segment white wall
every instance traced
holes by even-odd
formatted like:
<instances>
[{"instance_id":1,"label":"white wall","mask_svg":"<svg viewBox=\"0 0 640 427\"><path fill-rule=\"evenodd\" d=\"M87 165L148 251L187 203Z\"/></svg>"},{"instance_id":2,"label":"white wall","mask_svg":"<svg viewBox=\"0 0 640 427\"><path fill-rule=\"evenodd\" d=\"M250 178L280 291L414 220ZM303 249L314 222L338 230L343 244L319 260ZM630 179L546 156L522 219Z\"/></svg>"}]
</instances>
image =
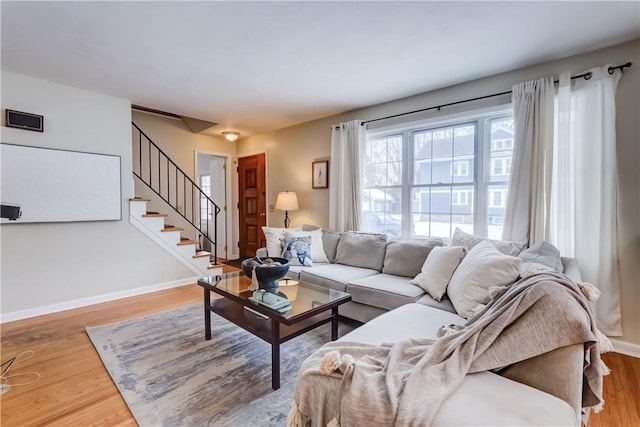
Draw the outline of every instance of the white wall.
<instances>
[{"instance_id":1,"label":"white wall","mask_svg":"<svg viewBox=\"0 0 640 427\"><path fill-rule=\"evenodd\" d=\"M121 156L122 176L122 221L112 221L39 224L5 224L0 226L1 256L1 309L3 316L20 311L179 280L193 276L190 271L129 224L128 199L133 196L131 129L131 105L128 101L3 71L1 80L3 119L5 108L44 115L44 133L11 128L1 127L1 142L16 144L109 154Z\"/></svg>"},{"instance_id":2,"label":"white wall","mask_svg":"<svg viewBox=\"0 0 640 427\"><path fill-rule=\"evenodd\" d=\"M181 120L133 110L132 116L133 120L153 142L157 144L188 176L196 182L195 163L195 153L199 152L229 157L227 178L230 185L229 203L227 205L228 223L230 227L228 234L228 249L230 253L229 258L236 258L238 254L237 243L238 239L237 222L237 175L234 162L237 149L237 142L232 143L223 138L202 134L195 134L188 129ZM146 197L152 200L149 206L150 210L158 211L169 215L168 222L185 229L184 234L192 238L196 237L194 229L178 214L170 208L143 184L136 180L135 191L137 196Z\"/></svg>"},{"instance_id":3,"label":"white wall","mask_svg":"<svg viewBox=\"0 0 640 427\"><path fill-rule=\"evenodd\" d=\"M268 152L268 203L273 204L278 191L290 190L297 192L301 209L291 213L292 226L310 223L328 227L329 199L329 190L312 190L311 185L311 163L315 160L327 159L330 155L330 125L354 119L368 120L496 93L509 91L514 84L548 75L558 76L562 72L579 73L593 67L606 64L617 65L631 61L635 64L633 68L626 70L618 86L617 101L617 134L620 196L619 201L619 215L622 287L623 341L640 346L640 214L640 40L609 48L546 63L378 105L306 123L266 134L258 135L241 140L238 147L238 155L267 148ZM433 112L406 116L394 121L408 121L509 102L509 95L443 109L439 114ZM283 215L277 211L269 215L268 225L281 227ZM375 125L390 125L388 120Z\"/></svg>"}]
</instances>

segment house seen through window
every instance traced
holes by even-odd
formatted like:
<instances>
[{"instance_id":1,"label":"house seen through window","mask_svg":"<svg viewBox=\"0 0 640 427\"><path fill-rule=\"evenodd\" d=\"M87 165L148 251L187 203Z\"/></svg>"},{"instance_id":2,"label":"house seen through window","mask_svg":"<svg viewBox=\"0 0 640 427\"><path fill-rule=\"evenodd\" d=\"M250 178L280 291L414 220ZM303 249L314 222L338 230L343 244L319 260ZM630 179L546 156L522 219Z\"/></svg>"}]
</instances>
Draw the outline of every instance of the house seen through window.
<instances>
[{"instance_id":1,"label":"house seen through window","mask_svg":"<svg viewBox=\"0 0 640 427\"><path fill-rule=\"evenodd\" d=\"M362 230L406 237L437 237L449 240L457 226L467 232L499 239L502 233L513 150L513 119L510 113L504 111L491 115L473 116L443 125L433 124L404 130L380 132L367 134L363 179L363 207Z\"/></svg>"}]
</instances>

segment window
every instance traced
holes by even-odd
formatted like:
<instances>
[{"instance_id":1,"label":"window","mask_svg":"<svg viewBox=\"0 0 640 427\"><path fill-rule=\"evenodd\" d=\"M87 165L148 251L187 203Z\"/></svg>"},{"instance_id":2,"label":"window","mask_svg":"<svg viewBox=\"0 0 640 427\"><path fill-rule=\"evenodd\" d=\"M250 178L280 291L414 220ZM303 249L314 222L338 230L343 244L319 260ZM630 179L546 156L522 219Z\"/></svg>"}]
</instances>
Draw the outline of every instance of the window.
<instances>
[{"instance_id":1,"label":"window","mask_svg":"<svg viewBox=\"0 0 640 427\"><path fill-rule=\"evenodd\" d=\"M506 196L507 190L503 189L501 190L490 190L489 207L494 208L506 208Z\"/></svg>"},{"instance_id":2,"label":"window","mask_svg":"<svg viewBox=\"0 0 640 427\"><path fill-rule=\"evenodd\" d=\"M468 175L469 166L469 162L466 160L464 161L458 161L454 163L453 164L454 169L453 174L455 176L464 176Z\"/></svg>"},{"instance_id":3,"label":"window","mask_svg":"<svg viewBox=\"0 0 640 427\"><path fill-rule=\"evenodd\" d=\"M209 219L212 212L212 208L213 207L209 206L207 198L202 195L200 197L200 217L201 221L205 221ZM211 175L200 175L198 179L200 188L207 196L211 197Z\"/></svg>"},{"instance_id":4,"label":"window","mask_svg":"<svg viewBox=\"0 0 640 427\"><path fill-rule=\"evenodd\" d=\"M494 176L509 176L511 171L511 157L506 157L502 158L491 158L491 174Z\"/></svg>"},{"instance_id":5,"label":"window","mask_svg":"<svg viewBox=\"0 0 640 427\"><path fill-rule=\"evenodd\" d=\"M457 191L457 190L452 192L452 204L455 205L467 205L469 202L469 192L467 191Z\"/></svg>"},{"instance_id":6,"label":"window","mask_svg":"<svg viewBox=\"0 0 640 427\"><path fill-rule=\"evenodd\" d=\"M513 119L510 112L503 110L499 113L471 116L460 120L367 134L363 178L363 231L380 232L407 237L426 236L450 239L456 227L470 233L497 238L501 235L510 172L513 141Z\"/></svg>"}]
</instances>

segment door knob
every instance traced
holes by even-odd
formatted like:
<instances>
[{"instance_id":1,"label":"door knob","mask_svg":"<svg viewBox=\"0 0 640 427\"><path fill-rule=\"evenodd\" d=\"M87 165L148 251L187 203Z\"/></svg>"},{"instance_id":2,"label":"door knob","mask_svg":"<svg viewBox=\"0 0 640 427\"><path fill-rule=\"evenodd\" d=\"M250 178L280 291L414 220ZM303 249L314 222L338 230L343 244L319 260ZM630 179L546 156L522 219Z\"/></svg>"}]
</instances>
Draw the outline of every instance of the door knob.
<instances>
[{"instance_id":1,"label":"door knob","mask_svg":"<svg viewBox=\"0 0 640 427\"><path fill-rule=\"evenodd\" d=\"M266 213L260 213L260 217L265 217L266 215Z\"/></svg>"}]
</instances>

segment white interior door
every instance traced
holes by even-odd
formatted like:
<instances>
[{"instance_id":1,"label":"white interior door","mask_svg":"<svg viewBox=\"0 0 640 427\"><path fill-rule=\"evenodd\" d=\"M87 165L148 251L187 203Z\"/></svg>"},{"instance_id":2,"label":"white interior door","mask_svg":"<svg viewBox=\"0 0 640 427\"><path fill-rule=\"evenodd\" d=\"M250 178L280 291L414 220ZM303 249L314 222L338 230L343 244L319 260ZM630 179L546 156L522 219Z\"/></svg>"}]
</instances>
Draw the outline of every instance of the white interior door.
<instances>
[{"instance_id":1,"label":"white interior door","mask_svg":"<svg viewBox=\"0 0 640 427\"><path fill-rule=\"evenodd\" d=\"M210 237L217 242L217 257L227 258L227 241L226 195L226 158L218 156L198 153L197 158L198 178L200 187L212 200L221 210L217 218L217 239L214 234L213 212L209 212L208 219L206 210L201 213L202 228L206 231L208 227ZM209 242L205 240L203 244L205 250L211 250Z\"/></svg>"}]
</instances>

